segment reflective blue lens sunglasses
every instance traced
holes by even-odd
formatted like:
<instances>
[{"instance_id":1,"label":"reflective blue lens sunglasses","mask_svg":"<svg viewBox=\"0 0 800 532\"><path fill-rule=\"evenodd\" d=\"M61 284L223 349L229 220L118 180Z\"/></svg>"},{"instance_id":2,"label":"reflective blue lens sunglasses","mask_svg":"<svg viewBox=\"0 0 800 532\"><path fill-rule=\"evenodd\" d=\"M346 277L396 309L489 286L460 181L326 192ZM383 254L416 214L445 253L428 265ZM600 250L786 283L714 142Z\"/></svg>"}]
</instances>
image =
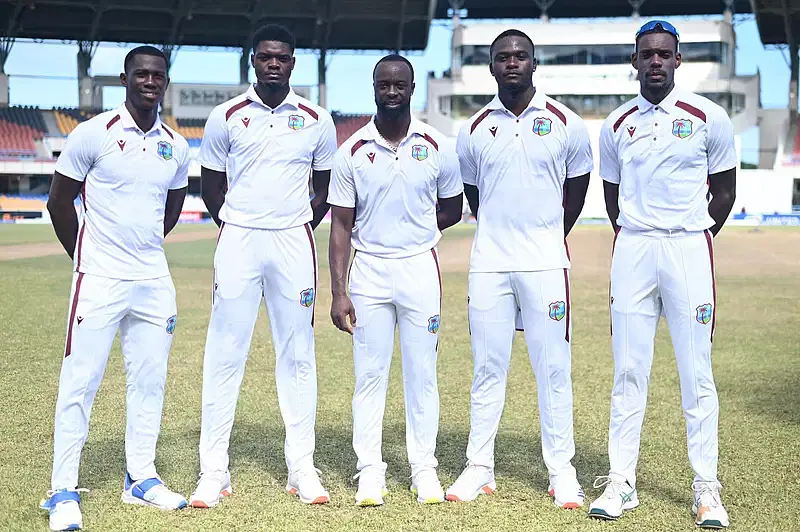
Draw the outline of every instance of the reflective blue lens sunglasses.
<instances>
[{"instance_id":1,"label":"reflective blue lens sunglasses","mask_svg":"<svg viewBox=\"0 0 800 532\"><path fill-rule=\"evenodd\" d=\"M651 20L642 25L636 33L635 38L637 39L642 34L654 31L660 28L664 31L673 35L679 40L679 34L676 28L669 22L662 20Z\"/></svg>"}]
</instances>

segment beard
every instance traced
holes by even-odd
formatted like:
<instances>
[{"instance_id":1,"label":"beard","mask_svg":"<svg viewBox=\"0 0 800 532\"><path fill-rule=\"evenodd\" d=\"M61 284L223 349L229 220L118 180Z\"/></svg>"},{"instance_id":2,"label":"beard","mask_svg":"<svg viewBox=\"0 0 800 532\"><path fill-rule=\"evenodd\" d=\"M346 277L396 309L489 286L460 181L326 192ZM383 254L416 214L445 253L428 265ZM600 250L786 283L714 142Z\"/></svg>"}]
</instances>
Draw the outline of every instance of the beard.
<instances>
[{"instance_id":1,"label":"beard","mask_svg":"<svg viewBox=\"0 0 800 532\"><path fill-rule=\"evenodd\" d=\"M410 110L410 102L407 102L395 107L389 106L385 103L381 102L376 102L377 109L381 115L390 118L394 119L398 118L402 116Z\"/></svg>"}]
</instances>

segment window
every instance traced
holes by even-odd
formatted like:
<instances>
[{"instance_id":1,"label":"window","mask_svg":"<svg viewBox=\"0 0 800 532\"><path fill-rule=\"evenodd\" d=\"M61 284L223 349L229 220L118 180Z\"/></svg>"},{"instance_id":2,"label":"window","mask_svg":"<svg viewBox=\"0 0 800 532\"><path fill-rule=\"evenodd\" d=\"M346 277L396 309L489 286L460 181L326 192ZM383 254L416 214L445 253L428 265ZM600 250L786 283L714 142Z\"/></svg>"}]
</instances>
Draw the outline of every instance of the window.
<instances>
[{"instance_id":1,"label":"window","mask_svg":"<svg viewBox=\"0 0 800 532\"><path fill-rule=\"evenodd\" d=\"M450 95L451 107L451 111L450 116L455 120L461 120L468 119L492 100L495 95Z\"/></svg>"}]
</instances>

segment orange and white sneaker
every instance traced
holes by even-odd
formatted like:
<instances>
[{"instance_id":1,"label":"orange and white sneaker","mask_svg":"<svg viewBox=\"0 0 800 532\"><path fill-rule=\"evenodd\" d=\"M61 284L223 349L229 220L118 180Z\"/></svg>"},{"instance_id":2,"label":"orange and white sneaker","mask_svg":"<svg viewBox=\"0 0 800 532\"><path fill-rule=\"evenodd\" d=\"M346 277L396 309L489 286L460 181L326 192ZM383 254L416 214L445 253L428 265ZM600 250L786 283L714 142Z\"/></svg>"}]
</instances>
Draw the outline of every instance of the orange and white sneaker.
<instances>
[{"instance_id":1,"label":"orange and white sneaker","mask_svg":"<svg viewBox=\"0 0 800 532\"><path fill-rule=\"evenodd\" d=\"M449 501L462 502L474 501L480 494L492 494L496 489L495 479L493 470L494 469L469 463L465 469L458 478L446 491L445 499Z\"/></svg>"},{"instance_id":2,"label":"orange and white sneaker","mask_svg":"<svg viewBox=\"0 0 800 532\"><path fill-rule=\"evenodd\" d=\"M574 475L564 475L554 476L550 475L550 485L548 489L548 494L553 497L555 506L564 509L575 509L583 506L585 497L584 493L577 479Z\"/></svg>"},{"instance_id":3,"label":"orange and white sneaker","mask_svg":"<svg viewBox=\"0 0 800 532\"><path fill-rule=\"evenodd\" d=\"M721 501L720 491L722 487L719 482L694 482L692 486L694 493L694 498L692 510L696 517L696 526L700 528L719 529L723 529L729 527L729 517Z\"/></svg>"},{"instance_id":4,"label":"orange and white sneaker","mask_svg":"<svg viewBox=\"0 0 800 532\"><path fill-rule=\"evenodd\" d=\"M196 488L189 500L189 506L196 508L211 508L217 505L223 497L229 497L232 493L229 470L223 471L210 471L201 475Z\"/></svg>"},{"instance_id":5,"label":"orange and white sneaker","mask_svg":"<svg viewBox=\"0 0 800 532\"><path fill-rule=\"evenodd\" d=\"M319 476L320 471L315 468L311 468L294 472L289 475L286 487L286 491L290 494L298 496L301 502L308 504L324 504L330 502L330 497L328 492L322 485Z\"/></svg>"}]
</instances>

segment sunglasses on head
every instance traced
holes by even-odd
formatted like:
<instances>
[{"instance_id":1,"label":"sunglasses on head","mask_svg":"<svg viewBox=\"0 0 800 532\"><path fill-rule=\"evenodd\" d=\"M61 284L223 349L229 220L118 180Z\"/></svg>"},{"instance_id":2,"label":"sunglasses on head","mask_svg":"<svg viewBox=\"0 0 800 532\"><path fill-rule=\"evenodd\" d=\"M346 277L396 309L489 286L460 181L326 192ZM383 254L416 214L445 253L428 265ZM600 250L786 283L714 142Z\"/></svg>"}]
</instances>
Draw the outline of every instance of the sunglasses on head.
<instances>
[{"instance_id":1,"label":"sunglasses on head","mask_svg":"<svg viewBox=\"0 0 800 532\"><path fill-rule=\"evenodd\" d=\"M636 39L643 34L658 30L662 30L673 35L679 40L679 34L676 28L669 22L662 20L651 20L640 27L635 36Z\"/></svg>"}]
</instances>

